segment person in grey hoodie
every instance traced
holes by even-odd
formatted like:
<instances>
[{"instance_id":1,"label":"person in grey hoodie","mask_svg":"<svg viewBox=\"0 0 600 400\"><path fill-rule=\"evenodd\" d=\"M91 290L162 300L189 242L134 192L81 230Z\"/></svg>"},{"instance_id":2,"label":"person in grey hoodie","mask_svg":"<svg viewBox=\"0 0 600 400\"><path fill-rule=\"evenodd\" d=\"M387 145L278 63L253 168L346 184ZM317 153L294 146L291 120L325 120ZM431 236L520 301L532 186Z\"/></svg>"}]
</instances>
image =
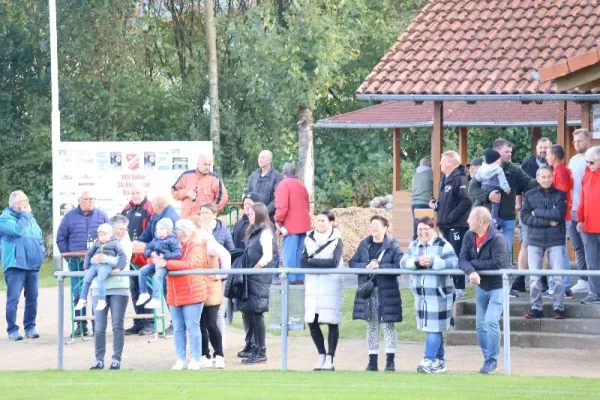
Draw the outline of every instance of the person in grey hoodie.
<instances>
[{"instance_id":1,"label":"person in grey hoodie","mask_svg":"<svg viewBox=\"0 0 600 400\"><path fill-rule=\"evenodd\" d=\"M429 203L433 196L433 173L431 165L431 160L428 158L422 158L412 178L411 208L413 217L413 240L417 239L417 220L414 213L415 209L429 209Z\"/></svg>"}]
</instances>

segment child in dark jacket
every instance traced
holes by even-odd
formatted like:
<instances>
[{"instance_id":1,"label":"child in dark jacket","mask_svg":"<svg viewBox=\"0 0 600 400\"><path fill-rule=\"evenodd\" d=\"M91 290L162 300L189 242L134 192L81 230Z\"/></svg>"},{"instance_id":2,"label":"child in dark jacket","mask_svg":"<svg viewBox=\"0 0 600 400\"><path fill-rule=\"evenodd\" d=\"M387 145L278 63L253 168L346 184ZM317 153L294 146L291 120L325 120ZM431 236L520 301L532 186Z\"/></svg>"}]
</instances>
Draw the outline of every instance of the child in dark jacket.
<instances>
[{"instance_id":1,"label":"child in dark jacket","mask_svg":"<svg viewBox=\"0 0 600 400\"><path fill-rule=\"evenodd\" d=\"M92 281L96 277L98 285L98 299L96 311L102 311L106 306L106 280L111 273L117 273L125 268L127 261L127 257L120 244L118 239L113 236L113 230L110 224L105 223L98 226L98 238L87 252L84 262L83 267L87 272L83 280L79 301L75 307L75 311L82 310L86 306L89 289ZM92 258L99 254L118 258L116 266L105 263L96 264L92 262Z\"/></svg>"},{"instance_id":2,"label":"child in dark jacket","mask_svg":"<svg viewBox=\"0 0 600 400\"><path fill-rule=\"evenodd\" d=\"M145 250L144 254L146 258L160 257L169 260L176 260L181 258L182 254L182 245L173 233L173 222L167 218L162 218L157 222L156 227L155 237L148 245ZM139 282L139 286L140 294L136 306L143 306L148 309L156 309L160 304L160 292L167 272L167 268L160 268L156 269L154 264L151 263L140 269ZM154 273L152 287L152 298L150 298L147 287L147 279ZM149 299L151 300L144 305Z\"/></svg>"}]
</instances>

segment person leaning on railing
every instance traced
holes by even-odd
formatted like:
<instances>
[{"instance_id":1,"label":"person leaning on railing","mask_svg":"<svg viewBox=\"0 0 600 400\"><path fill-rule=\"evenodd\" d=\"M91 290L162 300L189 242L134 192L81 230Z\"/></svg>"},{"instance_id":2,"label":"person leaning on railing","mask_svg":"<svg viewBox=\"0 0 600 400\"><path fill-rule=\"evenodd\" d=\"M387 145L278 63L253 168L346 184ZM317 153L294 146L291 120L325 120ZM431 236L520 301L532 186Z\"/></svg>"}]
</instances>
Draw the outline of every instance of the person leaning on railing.
<instances>
[{"instance_id":1,"label":"person leaning on railing","mask_svg":"<svg viewBox=\"0 0 600 400\"><path fill-rule=\"evenodd\" d=\"M177 359L172 370L182 370L186 368L186 335L189 336L191 359L187 369L192 370L200 370L201 346L200 319L204 303L207 297L207 280L211 276L195 275L185 275L175 276L167 273L167 302L172 319L175 350ZM181 242L183 255L180 260L167 260L154 256L152 261L156 268L165 268L169 271L184 271L205 268L210 268L207 249L196 233L197 229L191 220L181 219L174 224L177 237Z\"/></svg>"},{"instance_id":2,"label":"person leaning on railing","mask_svg":"<svg viewBox=\"0 0 600 400\"><path fill-rule=\"evenodd\" d=\"M129 289L130 279L126 276L111 275L106 279L106 294L105 298L107 305L104 309L95 312L95 333L94 338L95 360L89 369L95 370L104 368L104 358L106 350L106 334L108 314L110 310L113 336L113 354L110 369L115 370L120 369L122 355L124 344L124 323L125 313L129 299ZM121 215L117 215L108 220L113 229L113 234L119 241L121 247L126 256L125 271L130 269L130 261L132 257L132 243L128 234L128 219ZM113 257L102 254L97 254L92 259L92 263L104 263L116 266L119 260L117 256ZM95 308L98 301L98 285L95 279L91 286L92 303Z\"/></svg>"},{"instance_id":3,"label":"person leaning on railing","mask_svg":"<svg viewBox=\"0 0 600 400\"><path fill-rule=\"evenodd\" d=\"M504 235L496 230L491 218L491 213L487 208L479 206L474 208L469 215L468 221L470 229L465 236L459 257L459 268L468 275L471 284L477 285L476 292L476 328L478 339L484 358L484 363L479 372L486 374L494 374L497 369L497 360L500 343L500 335L499 320L503 310L502 285L502 276L480 276L478 272L482 271L497 270L509 268L509 256L508 249Z\"/></svg>"},{"instance_id":4,"label":"person leaning on railing","mask_svg":"<svg viewBox=\"0 0 600 400\"><path fill-rule=\"evenodd\" d=\"M417 325L417 329L426 332L425 349L425 356L417 368L417 372L428 373L441 373L446 371L443 332L451 327L453 323L452 315L456 289L451 275L411 275L410 287L415 299L415 313ZM446 269L455 269L458 265L458 258L451 244L434 231L434 222L429 216L419 220L417 227L418 239L411 242L407 252L402 258L400 264L401 268L410 269L430 269L438 271Z\"/></svg>"}]
</instances>

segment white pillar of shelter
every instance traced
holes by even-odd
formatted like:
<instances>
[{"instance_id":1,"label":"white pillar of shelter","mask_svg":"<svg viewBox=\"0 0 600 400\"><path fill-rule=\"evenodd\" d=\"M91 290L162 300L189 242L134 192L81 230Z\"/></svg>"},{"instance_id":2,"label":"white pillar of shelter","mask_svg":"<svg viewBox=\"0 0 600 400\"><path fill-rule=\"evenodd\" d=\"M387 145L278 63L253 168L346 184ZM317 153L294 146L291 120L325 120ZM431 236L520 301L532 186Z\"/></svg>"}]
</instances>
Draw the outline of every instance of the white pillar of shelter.
<instances>
[{"instance_id":1,"label":"white pillar of shelter","mask_svg":"<svg viewBox=\"0 0 600 400\"><path fill-rule=\"evenodd\" d=\"M59 99L58 68L57 39L57 27L56 0L49 0L49 23L50 39L51 61L51 90L52 100L51 123L51 140L52 162L52 215L53 237L53 259L54 269L58 270L62 269L62 265L58 250L56 243L56 238L60 214L59 193L57 192L58 184L58 175L56 172L55 163L58 162L58 147L60 144L60 122Z\"/></svg>"}]
</instances>

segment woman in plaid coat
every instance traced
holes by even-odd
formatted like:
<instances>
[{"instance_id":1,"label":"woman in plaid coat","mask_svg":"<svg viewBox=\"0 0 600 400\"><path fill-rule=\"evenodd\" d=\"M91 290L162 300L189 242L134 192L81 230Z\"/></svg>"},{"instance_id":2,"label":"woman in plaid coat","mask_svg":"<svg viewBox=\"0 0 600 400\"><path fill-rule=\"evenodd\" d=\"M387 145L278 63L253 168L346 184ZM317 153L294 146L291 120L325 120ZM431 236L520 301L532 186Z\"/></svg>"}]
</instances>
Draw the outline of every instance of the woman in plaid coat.
<instances>
[{"instance_id":1,"label":"woman in plaid coat","mask_svg":"<svg viewBox=\"0 0 600 400\"><path fill-rule=\"evenodd\" d=\"M415 298L415 312L417 323L417 328L427 333L425 345L425 355L416 371L427 373L437 373L446 371L444 354L443 337L443 331L449 329L453 324L452 314L455 292L452 276L448 275L411 275L410 286ZM458 259L451 245L435 232L433 219L426 217L418 221L417 230L418 238L410 244L407 252L402 258L400 264L402 269L428 269L437 270L458 268Z\"/></svg>"}]
</instances>

